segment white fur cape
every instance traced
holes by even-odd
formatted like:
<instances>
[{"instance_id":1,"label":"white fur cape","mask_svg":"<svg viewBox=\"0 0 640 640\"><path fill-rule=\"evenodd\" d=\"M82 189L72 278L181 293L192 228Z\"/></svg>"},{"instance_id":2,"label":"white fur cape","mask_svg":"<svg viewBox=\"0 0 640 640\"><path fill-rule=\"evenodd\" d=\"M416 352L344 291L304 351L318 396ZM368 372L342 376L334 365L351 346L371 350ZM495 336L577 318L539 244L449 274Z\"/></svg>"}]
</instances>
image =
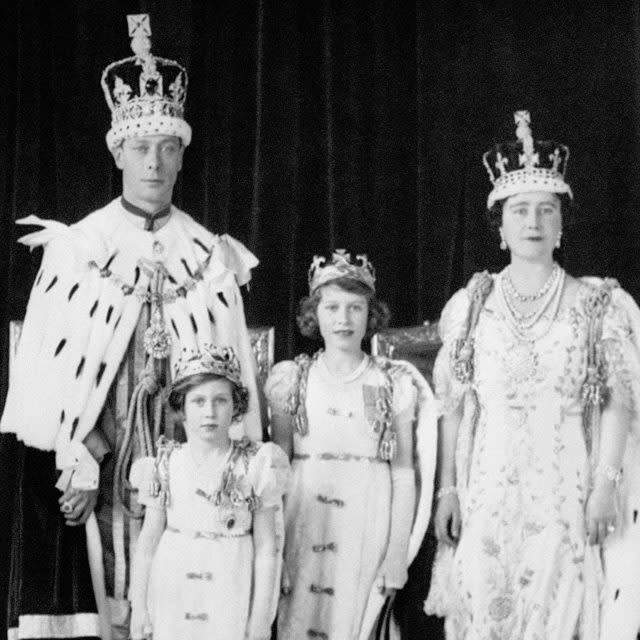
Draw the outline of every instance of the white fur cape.
<instances>
[{"instance_id":1,"label":"white fur cape","mask_svg":"<svg viewBox=\"0 0 640 640\"><path fill-rule=\"evenodd\" d=\"M57 450L60 467L60 452L69 450L70 441L81 442L94 426L138 320L143 301L137 293L144 294L149 284L149 266L161 261L173 279L164 281L164 292L177 289L184 283L191 284L175 300L164 304L164 318L172 340L172 366L182 348L193 349L206 342L232 346L238 354L245 383L250 391L250 409L245 419L245 430L252 439L262 439L256 391L255 370L239 287L250 280L250 271L259 261L242 244L227 235L215 236L179 209L172 207L169 222L155 233L136 228L127 218L119 198L71 226L30 216L21 223L42 225L43 229L23 237L20 241L31 247L44 246L44 257L30 297L4 412L0 424L0 431L13 433L27 445L43 450ZM190 278L201 269L202 279ZM204 268L209 252L212 257Z\"/></svg>"}]
</instances>

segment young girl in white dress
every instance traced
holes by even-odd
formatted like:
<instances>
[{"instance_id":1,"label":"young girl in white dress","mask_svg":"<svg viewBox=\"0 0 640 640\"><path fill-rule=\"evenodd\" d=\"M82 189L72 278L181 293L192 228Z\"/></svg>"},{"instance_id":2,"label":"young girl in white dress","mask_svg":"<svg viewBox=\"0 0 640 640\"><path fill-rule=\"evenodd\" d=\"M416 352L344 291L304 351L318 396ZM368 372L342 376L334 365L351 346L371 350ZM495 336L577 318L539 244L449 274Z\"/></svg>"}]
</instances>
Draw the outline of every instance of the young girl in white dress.
<instances>
[{"instance_id":1,"label":"young girl in white dress","mask_svg":"<svg viewBox=\"0 0 640 640\"><path fill-rule=\"evenodd\" d=\"M147 507L134 559L130 597L132 605L131 639L152 638L156 640L269 640L275 609L279 570L276 525L289 463L281 449L271 443L259 445L246 438L232 439L248 406L248 392L241 382L238 362L231 348L204 347L198 354L185 353L177 364L169 403L182 414L188 441L183 445L170 441L160 441L156 458L144 458L135 463L131 472L131 482L138 490L138 500Z\"/></svg>"},{"instance_id":2,"label":"young girl in white dress","mask_svg":"<svg viewBox=\"0 0 640 640\"><path fill-rule=\"evenodd\" d=\"M302 300L298 322L304 336L321 334L325 347L312 358L305 356L276 364L264 389L270 405L273 438L292 458L292 480L286 500L283 590L278 613L278 637L284 640L303 638L346 640L368 637L386 596L403 586L407 578L410 538L416 505L416 475L414 471L414 431L435 435L435 415L427 428L431 395L427 383L410 363L366 355L360 346L364 338L383 328L388 320L387 308L375 299L373 268L364 255L353 264L348 253L337 251L325 267L323 258L315 257L309 274L310 296ZM431 461L424 466L422 513L429 513L435 444L433 438L426 448ZM419 543L425 531L420 524L414 528Z\"/></svg>"}]
</instances>

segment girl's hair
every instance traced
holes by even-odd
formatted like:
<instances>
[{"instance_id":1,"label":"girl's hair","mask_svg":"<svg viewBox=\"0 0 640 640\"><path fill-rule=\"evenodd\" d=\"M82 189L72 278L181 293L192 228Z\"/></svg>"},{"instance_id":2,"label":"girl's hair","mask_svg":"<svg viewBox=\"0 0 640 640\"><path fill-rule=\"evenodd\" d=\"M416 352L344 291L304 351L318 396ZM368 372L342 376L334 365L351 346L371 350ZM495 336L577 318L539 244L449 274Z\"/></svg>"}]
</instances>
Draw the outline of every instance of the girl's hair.
<instances>
[{"instance_id":1,"label":"girl's hair","mask_svg":"<svg viewBox=\"0 0 640 640\"><path fill-rule=\"evenodd\" d=\"M233 416L235 420L248 412L249 391L245 386L236 384L225 377L210 373L198 373L184 378L178 382L173 386L168 399L170 405L173 410L180 413L184 413L184 403L187 393L196 387L211 380L223 379L228 381L231 387L233 404Z\"/></svg>"},{"instance_id":2,"label":"girl's hair","mask_svg":"<svg viewBox=\"0 0 640 640\"><path fill-rule=\"evenodd\" d=\"M502 224L503 206L507 198L504 198L496 201L490 209L486 210L487 219L492 230L497 234ZM560 201L563 227L568 227L572 225L574 221L575 208L571 199L567 193L556 194Z\"/></svg>"},{"instance_id":3,"label":"girl's hair","mask_svg":"<svg viewBox=\"0 0 640 640\"><path fill-rule=\"evenodd\" d=\"M299 329L303 336L314 339L320 338L317 314L317 308L321 298L323 288L328 285L334 285L348 292L364 296L368 303L368 313L367 330L364 338L369 338L379 331L385 329L388 325L390 317L388 306L383 302L377 299L374 292L366 285L352 278L340 277L329 281L319 287L309 296L304 297L300 300L298 313L296 318Z\"/></svg>"}]
</instances>

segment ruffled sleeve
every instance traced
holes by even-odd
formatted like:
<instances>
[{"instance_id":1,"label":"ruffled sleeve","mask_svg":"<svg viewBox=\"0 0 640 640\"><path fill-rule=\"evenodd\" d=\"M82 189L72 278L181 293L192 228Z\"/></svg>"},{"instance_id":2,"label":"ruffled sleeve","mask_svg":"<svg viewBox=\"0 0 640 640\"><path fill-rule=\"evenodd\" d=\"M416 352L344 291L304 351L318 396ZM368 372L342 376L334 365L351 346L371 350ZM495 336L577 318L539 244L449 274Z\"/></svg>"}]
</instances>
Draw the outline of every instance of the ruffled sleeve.
<instances>
[{"instance_id":1,"label":"ruffled sleeve","mask_svg":"<svg viewBox=\"0 0 640 640\"><path fill-rule=\"evenodd\" d=\"M261 445L256 454L250 461L247 476L255 494L259 499L260 508L264 509L281 506L282 494L286 493L290 470L288 458L282 449L274 443L268 442Z\"/></svg>"},{"instance_id":2,"label":"ruffled sleeve","mask_svg":"<svg viewBox=\"0 0 640 640\"><path fill-rule=\"evenodd\" d=\"M152 457L143 457L135 461L132 465L130 472L130 481L133 488L137 490L137 500L139 504L144 505L148 507L163 508L162 500L160 496L160 492L156 490L157 486L155 467L155 459Z\"/></svg>"},{"instance_id":3,"label":"ruffled sleeve","mask_svg":"<svg viewBox=\"0 0 640 640\"><path fill-rule=\"evenodd\" d=\"M257 266L259 262L255 255L243 244L228 234L225 234L219 237L218 254L225 266L236 274L236 278L239 286L243 286L249 282L251 278L251 270Z\"/></svg>"},{"instance_id":4,"label":"ruffled sleeve","mask_svg":"<svg viewBox=\"0 0 640 640\"><path fill-rule=\"evenodd\" d=\"M606 383L610 394L630 411L633 423L637 424L640 417L640 310L630 295L621 288L617 287L611 291L611 301L607 308L603 321L602 330L602 345L606 364L607 378Z\"/></svg>"},{"instance_id":5,"label":"ruffled sleeve","mask_svg":"<svg viewBox=\"0 0 640 640\"><path fill-rule=\"evenodd\" d=\"M438 414L445 415L451 412L458 406L466 388L455 376L453 370L453 359L456 340L461 338L469 307L469 297L466 289L461 289L454 294L444 307L438 326L442 345L438 353L434 366L433 376Z\"/></svg>"},{"instance_id":6,"label":"ruffled sleeve","mask_svg":"<svg viewBox=\"0 0 640 640\"><path fill-rule=\"evenodd\" d=\"M270 407L274 411L278 413L290 413L291 409L290 404L290 400L298 381L298 366L294 361L289 360L278 363L273 367L264 387L264 392Z\"/></svg>"},{"instance_id":7,"label":"ruffled sleeve","mask_svg":"<svg viewBox=\"0 0 640 640\"><path fill-rule=\"evenodd\" d=\"M393 382L393 410L395 418L400 421L412 420L415 418L417 405L417 390L414 384L412 375L405 363L401 361L395 364L392 369L391 374Z\"/></svg>"}]
</instances>

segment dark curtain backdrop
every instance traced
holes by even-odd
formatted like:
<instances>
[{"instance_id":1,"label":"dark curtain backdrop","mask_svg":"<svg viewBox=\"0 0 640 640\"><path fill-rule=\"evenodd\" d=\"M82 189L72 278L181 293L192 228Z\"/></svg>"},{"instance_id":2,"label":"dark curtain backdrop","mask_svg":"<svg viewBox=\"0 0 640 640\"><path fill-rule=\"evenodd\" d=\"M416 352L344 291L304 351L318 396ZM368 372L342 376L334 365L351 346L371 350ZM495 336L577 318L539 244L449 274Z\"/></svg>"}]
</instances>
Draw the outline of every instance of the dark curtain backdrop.
<instances>
[{"instance_id":1,"label":"dark curtain backdrop","mask_svg":"<svg viewBox=\"0 0 640 640\"><path fill-rule=\"evenodd\" d=\"M32 214L72 223L120 193L120 177L103 142L110 120L99 82L102 69L113 60L130 55L125 14L150 12L155 54L184 62L190 73L187 113L194 135L175 194L175 203L214 231L232 233L262 259L245 298L249 323L275 325L277 360L313 348L295 332L295 305L306 289L306 272L312 255L337 246L368 253L377 268L380 296L389 302L396 326L437 318L446 299L477 269L500 268L506 261L482 216L489 185L480 155L494 141L514 138L513 110L528 109L532 114L534 135L566 142L571 150L568 177L576 195L577 223L564 234L563 262L572 274L613 275L638 299L640 295L640 153L640 9L637 0L499 3L477 0L385 1L379 0L167 0L127 2L115 0L13 0L0 8L0 367L0 406L7 387L8 320L22 316L41 255L18 246L15 219Z\"/></svg>"}]
</instances>

